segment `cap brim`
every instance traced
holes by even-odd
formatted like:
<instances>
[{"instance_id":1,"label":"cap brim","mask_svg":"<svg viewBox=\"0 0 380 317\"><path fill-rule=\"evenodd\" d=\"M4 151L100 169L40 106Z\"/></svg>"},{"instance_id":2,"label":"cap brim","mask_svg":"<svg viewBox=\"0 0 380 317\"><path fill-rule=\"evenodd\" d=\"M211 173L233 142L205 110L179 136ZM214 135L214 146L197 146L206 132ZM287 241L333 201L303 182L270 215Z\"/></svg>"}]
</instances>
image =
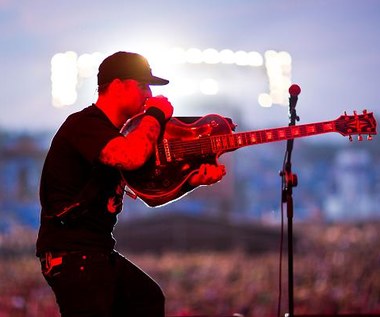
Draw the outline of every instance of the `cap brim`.
<instances>
[{"instance_id":1,"label":"cap brim","mask_svg":"<svg viewBox=\"0 0 380 317\"><path fill-rule=\"evenodd\" d=\"M165 85L169 83L169 80L164 79L159 77L153 76L147 80L147 84L148 83L151 85Z\"/></svg>"}]
</instances>

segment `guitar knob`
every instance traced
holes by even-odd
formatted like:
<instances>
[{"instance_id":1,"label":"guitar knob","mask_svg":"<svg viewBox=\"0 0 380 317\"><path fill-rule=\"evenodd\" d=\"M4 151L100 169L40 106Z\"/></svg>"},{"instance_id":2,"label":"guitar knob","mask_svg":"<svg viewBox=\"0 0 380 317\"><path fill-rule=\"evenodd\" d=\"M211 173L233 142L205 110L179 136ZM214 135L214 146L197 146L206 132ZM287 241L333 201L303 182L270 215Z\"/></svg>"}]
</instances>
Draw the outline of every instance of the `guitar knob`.
<instances>
[{"instance_id":1,"label":"guitar knob","mask_svg":"<svg viewBox=\"0 0 380 317\"><path fill-rule=\"evenodd\" d=\"M363 140L363 136L362 135L358 135L358 141L362 141Z\"/></svg>"},{"instance_id":2,"label":"guitar knob","mask_svg":"<svg viewBox=\"0 0 380 317\"><path fill-rule=\"evenodd\" d=\"M372 141L373 138L372 135L368 135L367 138L368 141Z\"/></svg>"},{"instance_id":3,"label":"guitar knob","mask_svg":"<svg viewBox=\"0 0 380 317\"><path fill-rule=\"evenodd\" d=\"M210 123L210 125L213 129L214 128L218 127L219 124L214 120L213 119Z\"/></svg>"}]
</instances>

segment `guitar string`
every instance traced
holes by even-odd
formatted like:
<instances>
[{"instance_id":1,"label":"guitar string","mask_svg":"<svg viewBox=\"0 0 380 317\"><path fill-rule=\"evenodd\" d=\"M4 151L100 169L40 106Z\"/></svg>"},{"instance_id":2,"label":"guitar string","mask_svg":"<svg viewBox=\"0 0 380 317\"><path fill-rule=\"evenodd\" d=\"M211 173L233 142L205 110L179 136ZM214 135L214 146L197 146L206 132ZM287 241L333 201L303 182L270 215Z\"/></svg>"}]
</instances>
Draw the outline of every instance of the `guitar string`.
<instances>
[{"instance_id":1,"label":"guitar string","mask_svg":"<svg viewBox=\"0 0 380 317\"><path fill-rule=\"evenodd\" d=\"M314 124L310 124L292 127L280 128L271 129L271 131L267 130L248 132L244 132L236 134L215 135L204 139L202 138L191 140L177 140L169 141L169 147L172 152L185 153L189 155L199 153L199 151L204 152L212 152L213 147L212 144L212 139L221 139L218 143L223 143L222 146L215 145L220 150L227 150L235 148L241 145L242 146L252 145L257 143L277 141L283 139L287 139L292 137L312 135L319 133L328 132L323 129L323 123L318 123ZM314 125L315 129L310 133L307 128ZM159 146L159 150L165 151L162 142ZM284 137L279 137L280 131L284 131ZM236 140L240 137L242 142L240 143ZM299 133L294 133L294 130L299 131ZM271 133L272 137L268 137L269 133ZM231 145L231 135L233 140Z\"/></svg>"},{"instance_id":2,"label":"guitar string","mask_svg":"<svg viewBox=\"0 0 380 317\"><path fill-rule=\"evenodd\" d=\"M292 126L284 128L275 128L270 130L266 130L247 132L243 132L235 134L214 135L214 136L186 141L178 140L169 141L169 149L174 153L179 155L183 153L188 155L207 152L212 153L214 147L218 150L230 150L242 146L252 145L258 143L278 141L296 137L300 137L337 131L340 132L344 131L347 124L345 121L344 123L337 121L328 121L326 122L314 123L296 126ZM164 151L165 149L163 144L159 144L159 151ZM283 132L283 136L279 136L281 131ZM313 127L313 129L308 128Z\"/></svg>"}]
</instances>

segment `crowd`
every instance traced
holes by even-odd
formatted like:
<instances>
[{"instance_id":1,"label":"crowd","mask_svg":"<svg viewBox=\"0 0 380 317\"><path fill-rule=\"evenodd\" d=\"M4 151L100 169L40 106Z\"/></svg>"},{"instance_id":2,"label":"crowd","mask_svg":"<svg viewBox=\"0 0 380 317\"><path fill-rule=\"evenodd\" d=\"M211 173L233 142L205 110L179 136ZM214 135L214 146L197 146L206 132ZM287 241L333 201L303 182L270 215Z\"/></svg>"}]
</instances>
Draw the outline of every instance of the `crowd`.
<instances>
[{"instance_id":1,"label":"crowd","mask_svg":"<svg viewBox=\"0 0 380 317\"><path fill-rule=\"evenodd\" d=\"M238 313L247 316L276 316L278 311L279 291L279 251L259 254L248 254L235 249L229 252L212 252L186 253L174 252L134 254L129 257L159 282L165 293L167 300L167 316L189 316L193 315L226 316ZM295 231L298 236L294 252L294 306L295 314L341 314L380 313L380 243L380 223L367 223L363 224L316 225L308 224L295 224ZM28 248L24 245L32 242L33 232L21 231L17 233L18 239L1 236L0 281L0 317L18 316L23 317L47 316L56 317L58 313L54 298L39 272L39 263ZM285 251L282 261L281 298L281 317L285 314L288 308L287 295L287 255Z\"/></svg>"}]
</instances>

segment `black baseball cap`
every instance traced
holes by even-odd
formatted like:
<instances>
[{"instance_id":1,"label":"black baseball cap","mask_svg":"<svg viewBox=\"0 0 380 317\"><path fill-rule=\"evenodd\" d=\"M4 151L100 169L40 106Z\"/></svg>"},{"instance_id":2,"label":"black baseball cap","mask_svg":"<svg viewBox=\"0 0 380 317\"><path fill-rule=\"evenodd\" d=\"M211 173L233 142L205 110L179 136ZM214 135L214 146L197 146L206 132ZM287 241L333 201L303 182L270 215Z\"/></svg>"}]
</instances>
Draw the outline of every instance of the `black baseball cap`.
<instances>
[{"instance_id":1,"label":"black baseball cap","mask_svg":"<svg viewBox=\"0 0 380 317\"><path fill-rule=\"evenodd\" d=\"M169 83L168 80L158 77L152 75L152 71L146 58L139 54L135 53L120 51L109 56L103 60L99 67L98 78L98 86L110 83L115 79L132 79L152 85L165 85Z\"/></svg>"}]
</instances>

